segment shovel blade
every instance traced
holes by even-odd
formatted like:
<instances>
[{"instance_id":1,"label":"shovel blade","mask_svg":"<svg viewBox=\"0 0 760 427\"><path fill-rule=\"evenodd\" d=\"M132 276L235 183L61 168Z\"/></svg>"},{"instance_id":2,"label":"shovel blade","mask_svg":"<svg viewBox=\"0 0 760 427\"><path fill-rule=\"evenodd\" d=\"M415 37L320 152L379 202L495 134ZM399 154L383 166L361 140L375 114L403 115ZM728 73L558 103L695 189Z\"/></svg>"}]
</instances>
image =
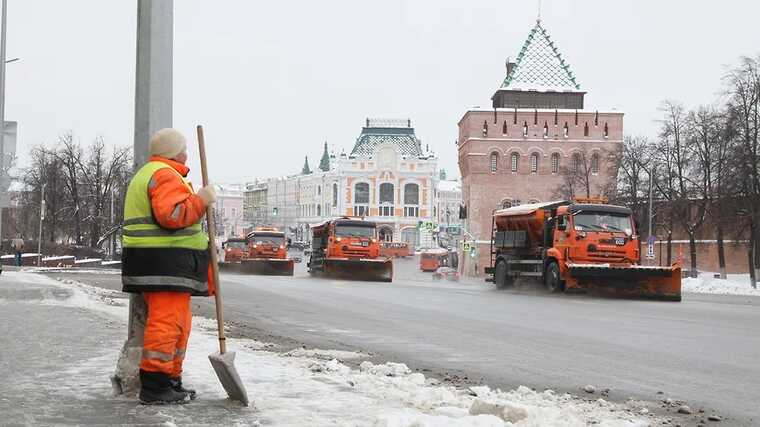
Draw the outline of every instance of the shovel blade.
<instances>
[{"instance_id":1,"label":"shovel blade","mask_svg":"<svg viewBox=\"0 0 760 427\"><path fill-rule=\"evenodd\" d=\"M247 392L234 365L235 352L229 352L221 353L217 352L209 355L209 359L214 370L218 378L230 399L238 401L248 407L249 403Z\"/></svg>"}]
</instances>

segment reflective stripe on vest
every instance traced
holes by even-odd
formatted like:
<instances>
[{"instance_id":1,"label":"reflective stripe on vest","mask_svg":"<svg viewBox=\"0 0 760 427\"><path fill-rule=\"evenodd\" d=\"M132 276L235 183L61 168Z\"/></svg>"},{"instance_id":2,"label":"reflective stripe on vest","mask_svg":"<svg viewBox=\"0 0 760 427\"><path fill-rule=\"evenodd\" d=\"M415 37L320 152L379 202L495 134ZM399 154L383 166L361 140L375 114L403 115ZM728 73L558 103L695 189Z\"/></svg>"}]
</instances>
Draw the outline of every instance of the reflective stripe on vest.
<instances>
[{"instance_id":1,"label":"reflective stripe on vest","mask_svg":"<svg viewBox=\"0 0 760 427\"><path fill-rule=\"evenodd\" d=\"M199 281L184 277L170 276L128 276L122 275L122 284L128 286L139 286L145 292L160 290L164 290L166 286L179 286L191 290L195 293L200 294L204 294L208 292L208 286L206 282Z\"/></svg>"},{"instance_id":2,"label":"reflective stripe on vest","mask_svg":"<svg viewBox=\"0 0 760 427\"><path fill-rule=\"evenodd\" d=\"M168 168L178 175L192 192L192 188L186 179L173 168L164 162L152 161L147 163L137 171L129 185L125 201L125 206L123 236L123 246L129 248L182 248L198 250L206 250L208 245L208 238L202 230L200 222L185 228L174 230L163 228L154 220L149 194L149 185L154 174L159 170Z\"/></svg>"}]
</instances>

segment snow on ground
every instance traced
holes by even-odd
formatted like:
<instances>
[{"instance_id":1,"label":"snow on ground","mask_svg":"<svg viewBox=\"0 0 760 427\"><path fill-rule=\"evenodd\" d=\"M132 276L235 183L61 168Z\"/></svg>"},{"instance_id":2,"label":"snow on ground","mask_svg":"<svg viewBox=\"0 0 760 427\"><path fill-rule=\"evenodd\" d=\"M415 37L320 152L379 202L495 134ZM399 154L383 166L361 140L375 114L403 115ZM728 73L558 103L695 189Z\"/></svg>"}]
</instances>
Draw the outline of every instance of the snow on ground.
<instances>
[{"instance_id":1,"label":"snow on ground","mask_svg":"<svg viewBox=\"0 0 760 427\"><path fill-rule=\"evenodd\" d=\"M247 339L228 339L228 350L236 352L235 364L253 402L252 407L242 408L227 400L206 356L218 350L215 320L195 317L193 323L194 331L191 335L183 377L185 384L198 390L199 400L188 405L161 408L160 413L169 423L192 419L200 423L208 405L222 405L225 418L215 420L222 424L235 425L419 427L435 426L458 427L534 426L648 426L663 422L644 410L632 413L631 408L597 399L582 399L548 390L539 392L523 387L508 391L495 390L485 386L462 389L442 385L436 380L412 371L402 363L375 364L365 360L357 370L343 364L341 360L362 358L362 353L322 350L296 350L283 354L262 350L269 348L266 344ZM68 280L56 281L43 276L24 273L11 273L20 280L56 285L73 293L69 299L49 301L50 305L75 306L107 314L125 322L128 315L124 298L116 298L119 293ZM80 365L72 367L69 374L81 382L72 385L71 393L77 393L76 387L88 388L90 382L104 382L112 372L119 349L113 348L113 355L84 355ZM133 411L155 411L149 407L137 406Z\"/></svg>"},{"instance_id":2,"label":"snow on ground","mask_svg":"<svg viewBox=\"0 0 760 427\"><path fill-rule=\"evenodd\" d=\"M726 279L714 278L715 273L704 272L699 274L697 278L686 278L682 279L682 292L693 293L702 293L732 295L741 295L760 296L760 288L752 288L750 282L749 274L728 274Z\"/></svg>"}]
</instances>

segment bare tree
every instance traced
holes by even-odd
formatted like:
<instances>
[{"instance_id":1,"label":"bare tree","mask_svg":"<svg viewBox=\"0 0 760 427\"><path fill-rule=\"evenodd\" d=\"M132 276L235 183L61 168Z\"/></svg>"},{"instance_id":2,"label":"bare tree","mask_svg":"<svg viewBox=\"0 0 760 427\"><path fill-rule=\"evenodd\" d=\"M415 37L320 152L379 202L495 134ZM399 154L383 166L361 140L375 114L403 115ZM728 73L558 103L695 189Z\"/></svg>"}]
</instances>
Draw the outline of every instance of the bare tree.
<instances>
[{"instance_id":1,"label":"bare tree","mask_svg":"<svg viewBox=\"0 0 760 427\"><path fill-rule=\"evenodd\" d=\"M563 182L554 190L554 196L571 200L577 197L590 198L594 196L606 195L614 185L616 170L619 164L620 152L611 153L599 150L589 151L586 145L575 151L571 156L569 165L563 165L558 169ZM600 171L605 168L611 172L610 182L601 182Z\"/></svg>"},{"instance_id":2,"label":"bare tree","mask_svg":"<svg viewBox=\"0 0 760 427\"><path fill-rule=\"evenodd\" d=\"M86 160L79 160L78 166L87 195L87 210L88 214L83 221L90 224L89 237L91 247L96 247L101 238L102 231L106 225L112 225L106 217L106 204L110 201L112 190L121 186L119 181L127 176L131 163L131 150L125 147L115 147L109 155L103 140L99 136L88 149L88 155Z\"/></svg>"},{"instance_id":3,"label":"bare tree","mask_svg":"<svg viewBox=\"0 0 760 427\"><path fill-rule=\"evenodd\" d=\"M741 220L749 231L748 260L752 286L756 288L756 281L760 275L760 253L757 249L758 243L760 219L760 58L741 57L739 64L728 72L724 79L728 99L726 107L729 118L729 124L735 132L735 146L732 153L735 169L732 175L738 194L737 219Z\"/></svg>"},{"instance_id":4,"label":"bare tree","mask_svg":"<svg viewBox=\"0 0 760 427\"><path fill-rule=\"evenodd\" d=\"M58 142L59 146L57 150L53 152L62 166L64 175L65 189L68 196L68 203L66 208L71 214L72 222L71 224L74 230L75 243L82 246L81 210L81 198L80 191L81 181L79 164L82 156L82 149L80 144L74 140L74 136L71 132L67 132L59 137Z\"/></svg>"},{"instance_id":5,"label":"bare tree","mask_svg":"<svg viewBox=\"0 0 760 427\"><path fill-rule=\"evenodd\" d=\"M696 234L704 223L707 215L704 195L704 190L701 185L703 181L699 176L701 172L694 162L695 156L690 144L691 132L689 117L682 104L672 101L664 101L660 108L663 114L661 125L660 140L656 146L656 157L660 166L657 170L663 170L662 179L658 180L658 187L660 195L668 202L668 207L671 223L676 222L687 234L689 238L690 259L691 263L690 270L692 276L696 277L697 269ZM671 240L669 236L668 246L669 262L671 255ZM671 229L668 235L673 235Z\"/></svg>"}]
</instances>

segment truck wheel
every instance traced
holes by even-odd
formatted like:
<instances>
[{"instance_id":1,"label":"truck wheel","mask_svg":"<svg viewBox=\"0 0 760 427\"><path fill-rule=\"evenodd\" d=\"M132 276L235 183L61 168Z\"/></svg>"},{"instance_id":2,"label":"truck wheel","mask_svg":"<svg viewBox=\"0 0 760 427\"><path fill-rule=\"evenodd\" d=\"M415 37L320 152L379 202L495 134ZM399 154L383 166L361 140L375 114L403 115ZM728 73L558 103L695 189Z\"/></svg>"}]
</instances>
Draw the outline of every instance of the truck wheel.
<instances>
[{"instance_id":1,"label":"truck wheel","mask_svg":"<svg viewBox=\"0 0 760 427\"><path fill-rule=\"evenodd\" d=\"M556 261L551 261L548 265L546 269L545 276L545 283L546 287L550 292L554 293L559 292L563 290L563 286L562 282L560 278L560 270L558 265Z\"/></svg>"},{"instance_id":2,"label":"truck wheel","mask_svg":"<svg viewBox=\"0 0 760 427\"><path fill-rule=\"evenodd\" d=\"M512 276L508 276L508 266L507 261L502 259L497 262L494 273L494 282L497 288L497 289L501 289L512 286L514 280Z\"/></svg>"}]
</instances>

